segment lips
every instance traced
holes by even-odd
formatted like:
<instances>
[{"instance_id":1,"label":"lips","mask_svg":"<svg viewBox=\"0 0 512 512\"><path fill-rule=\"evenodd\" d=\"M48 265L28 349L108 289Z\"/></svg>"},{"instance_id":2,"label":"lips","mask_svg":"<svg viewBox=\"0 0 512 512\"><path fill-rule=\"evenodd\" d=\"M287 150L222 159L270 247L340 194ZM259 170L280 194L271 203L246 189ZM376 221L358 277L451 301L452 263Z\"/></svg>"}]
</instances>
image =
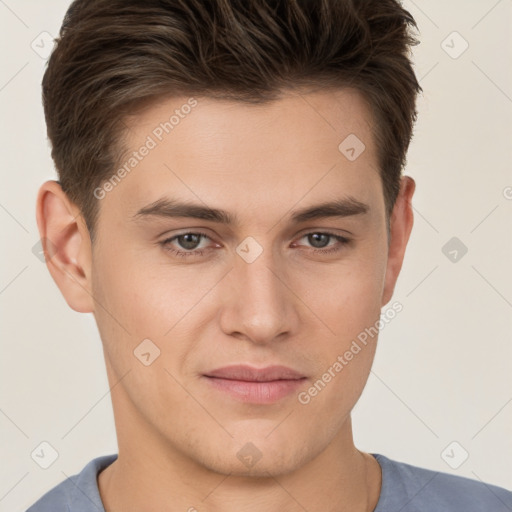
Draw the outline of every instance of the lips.
<instances>
[{"instance_id":1,"label":"lips","mask_svg":"<svg viewBox=\"0 0 512 512\"><path fill-rule=\"evenodd\" d=\"M236 365L221 368L211 371L204 375L208 384L223 395L241 402L255 404L272 404L297 391L306 379L304 375L290 368L283 366L271 366L260 369L245 365Z\"/></svg>"},{"instance_id":2,"label":"lips","mask_svg":"<svg viewBox=\"0 0 512 512\"><path fill-rule=\"evenodd\" d=\"M305 378L305 376L290 368L283 366L270 366L265 368L259 369L244 365L237 365L220 368L207 373L206 377L215 377L224 379L251 382L267 382L279 380L297 380Z\"/></svg>"}]
</instances>

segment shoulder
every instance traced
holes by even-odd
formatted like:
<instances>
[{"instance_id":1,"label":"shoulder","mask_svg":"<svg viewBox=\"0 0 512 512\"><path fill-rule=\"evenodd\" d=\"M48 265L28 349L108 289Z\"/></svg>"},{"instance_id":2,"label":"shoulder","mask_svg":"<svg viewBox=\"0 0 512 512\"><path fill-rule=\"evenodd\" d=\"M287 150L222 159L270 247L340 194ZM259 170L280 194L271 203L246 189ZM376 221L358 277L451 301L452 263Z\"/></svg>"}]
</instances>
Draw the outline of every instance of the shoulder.
<instances>
[{"instance_id":1,"label":"shoulder","mask_svg":"<svg viewBox=\"0 0 512 512\"><path fill-rule=\"evenodd\" d=\"M382 482L381 495L375 512L386 512L393 510L400 510L404 512L420 512L436 510L447 512L478 512L482 511L507 512L512 511L512 492L503 488L468 478L431 470L392 460L380 454L373 454L382 468Z\"/></svg>"},{"instance_id":2,"label":"shoulder","mask_svg":"<svg viewBox=\"0 0 512 512\"><path fill-rule=\"evenodd\" d=\"M97 476L100 471L116 460L117 455L113 454L100 457L93 459L83 468L81 472L68 478L50 490L46 493L25 512L68 512L71 510L74 512L93 512L104 511L97 484Z\"/></svg>"}]
</instances>

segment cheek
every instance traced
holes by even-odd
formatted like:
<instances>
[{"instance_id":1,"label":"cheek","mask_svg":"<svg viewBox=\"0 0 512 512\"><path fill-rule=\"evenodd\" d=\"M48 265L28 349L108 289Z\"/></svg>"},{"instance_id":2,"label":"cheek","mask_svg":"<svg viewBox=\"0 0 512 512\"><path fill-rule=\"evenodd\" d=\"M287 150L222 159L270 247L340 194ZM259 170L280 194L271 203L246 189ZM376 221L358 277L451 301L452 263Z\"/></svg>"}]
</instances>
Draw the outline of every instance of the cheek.
<instances>
[{"instance_id":1,"label":"cheek","mask_svg":"<svg viewBox=\"0 0 512 512\"><path fill-rule=\"evenodd\" d=\"M102 259L96 266L97 294L103 298L105 309L108 308L114 318L106 321L119 321L134 338L154 336L161 337L182 317L199 298L202 287L192 286L198 282L193 280L192 272L188 275L163 264L161 259L126 249L118 251L123 255L119 256L108 250L102 252Z\"/></svg>"},{"instance_id":2,"label":"cheek","mask_svg":"<svg viewBox=\"0 0 512 512\"><path fill-rule=\"evenodd\" d=\"M101 249L101 258L94 260L93 285L93 293L97 303L95 315L105 350L118 374L123 372L135 362L141 364L134 358L134 350L145 339L153 340L160 347L162 335L169 327L169 320L162 316L164 309L159 290L152 281L148 281L147 268L121 244L113 244Z\"/></svg>"},{"instance_id":3,"label":"cheek","mask_svg":"<svg viewBox=\"0 0 512 512\"><path fill-rule=\"evenodd\" d=\"M134 356L134 350L146 339L151 340L162 353L158 363L166 362L167 366L180 365L189 350L194 350L190 340L197 338L191 331L197 330L205 313L204 300L220 279L217 272L200 271L192 266L171 266L162 258L152 257L126 249L117 251L123 257L117 256L110 248L102 252L101 260L95 262L93 281L93 292L98 301L95 315L105 348L118 374L127 366L131 367L135 361L137 369L139 363ZM169 349L172 345L171 362Z\"/></svg>"},{"instance_id":4,"label":"cheek","mask_svg":"<svg viewBox=\"0 0 512 512\"><path fill-rule=\"evenodd\" d=\"M327 334L314 346L315 356L321 363L315 376L302 391L299 403L321 415L331 415L333 410L350 412L365 387L375 353L378 336L378 324L381 312L381 300L385 271L385 259L378 250L369 250L359 254L345 264L337 267L336 272L324 272L316 275L315 286L308 285L309 279L303 282L303 293L310 308L317 314L319 319L314 319L316 327L311 330L313 338L321 330ZM334 415L332 421L342 421L341 417Z\"/></svg>"},{"instance_id":5,"label":"cheek","mask_svg":"<svg viewBox=\"0 0 512 512\"><path fill-rule=\"evenodd\" d=\"M331 316L324 315L325 321L336 334L336 336L328 336L315 345L315 358L322 361L315 374L297 397L298 401L309 412L304 421L314 423L321 417L327 428L333 428L334 432L339 428L358 400L367 382L375 354L378 336L378 321L380 317L379 301L369 301L367 297L362 296L351 296L349 300L344 300L339 307L330 306ZM365 291L372 292L371 287Z\"/></svg>"},{"instance_id":6,"label":"cheek","mask_svg":"<svg viewBox=\"0 0 512 512\"><path fill-rule=\"evenodd\" d=\"M351 256L337 264L327 265L312 272L295 272L294 281L294 290L311 311L311 318L315 318L319 329L325 331L328 340L338 349L378 320L381 308L381 298L384 284L385 268L386 261L381 250L363 250L355 252Z\"/></svg>"}]
</instances>

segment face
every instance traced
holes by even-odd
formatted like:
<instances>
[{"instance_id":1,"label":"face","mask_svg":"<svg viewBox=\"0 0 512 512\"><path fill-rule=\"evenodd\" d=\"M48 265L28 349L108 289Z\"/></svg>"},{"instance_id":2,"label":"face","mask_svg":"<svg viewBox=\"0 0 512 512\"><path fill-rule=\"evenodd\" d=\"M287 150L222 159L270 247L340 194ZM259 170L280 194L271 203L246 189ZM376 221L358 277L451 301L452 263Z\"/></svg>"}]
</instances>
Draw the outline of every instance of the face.
<instances>
[{"instance_id":1,"label":"face","mask_svg":"<svg viewBox=\"0 0 512 512\"><path fill-rule=\"evenodd\" d=\"M371 116L357 91L344 91L289 95L271 104L253 105L203 98L171 98L127 120L125 170L97 193L101 209L89 272L94 313L103 342L116 418L120 454L128 444L136 450L137 439L146 438L145 449L223 473L260 475L288 473L318 456L332 443L344 444L350 431L350 412L364 388L374 356L377 337L357 342L362 332L378 323L381 307L389 301L406 246L398 219L396 241L388 247L384 198L371 129Z\"/></svg>"}]
</instances>

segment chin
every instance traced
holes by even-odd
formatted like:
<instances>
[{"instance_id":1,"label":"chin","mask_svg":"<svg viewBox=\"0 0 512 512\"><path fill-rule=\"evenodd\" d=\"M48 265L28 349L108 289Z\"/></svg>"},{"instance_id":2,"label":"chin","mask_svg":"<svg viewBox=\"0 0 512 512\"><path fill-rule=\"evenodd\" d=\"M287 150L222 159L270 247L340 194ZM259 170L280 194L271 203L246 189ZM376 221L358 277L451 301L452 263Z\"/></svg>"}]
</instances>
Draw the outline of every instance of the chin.
<instances>
[{"instance_id":1,"label":"chin","mask_svg":"<svg viewBox=\"0 0 512 512\"><path fill-rule=\"evenodd\" d=\"M203 461L203 466L209 470L224 475L228 475L232 477L240 477L257 479L262 478L279 477L293 472L302 465L294 456L285 461L282 460L282 456L277 457L273 457L266 455L252 465L247 464L247 466L236 459L232 460L225 459L221 461L217 460L210 465L207 461Z\"/></svg>"},{"instance_id":2,"label":"chin","mask_svg":"<svg viewBox=\"0 0 512 512\"><path fill-rule=\"evenodd\" d=\"M272 434L266 438L267 434L256 436L243 436L244 442L241 436L237 436L224 446L214 445L198 462L208 470L224 475L230 475L234 477L264 478L281 476L293 472L305 464L315 456L315 451L314 447L304 450L305 440L291 435L288 438L289 443L283 442L283 436L277 436L271 440Z\"/></svg>"}]
</instances>

